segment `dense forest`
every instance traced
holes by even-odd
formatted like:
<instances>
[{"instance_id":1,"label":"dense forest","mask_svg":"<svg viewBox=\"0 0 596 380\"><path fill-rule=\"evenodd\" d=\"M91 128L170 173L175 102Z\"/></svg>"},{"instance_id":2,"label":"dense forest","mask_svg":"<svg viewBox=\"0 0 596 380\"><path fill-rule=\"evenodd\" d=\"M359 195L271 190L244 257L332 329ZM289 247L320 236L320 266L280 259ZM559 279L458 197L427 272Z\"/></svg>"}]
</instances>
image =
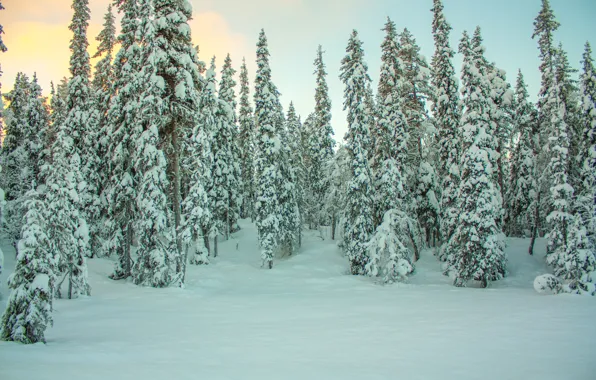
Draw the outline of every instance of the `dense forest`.
<instances>
[{"instance_id":1,"label":"dense forest","mask_svg":"<svg viewBox=\"0 0 596 380\"><path fill-rule=\"evenodd\" d=\"M455 286L488 286L508 275L505 237L528 237L528 254L534 254L534 243L539 236L547 239L546 261L553 271L535 279L539 292L595 294L596 266L596 73L588 42L578 71L569 61L562 45L556 43L557 20L548 0L534 20L534 35L540 59L541 88L534 105L520 70L514 79L486 58L481 29L463 33L457 50L448 43L451 27L444 16L442 0L433 0L432 31L436 48L429 63L422 55L413 35L388 18L384 26L380 75L375 92L357 30L350 34L338 74L343 84L348 131L340 145L334 139L323 46L313 51L315 109L308 115L298 115L292 104L284 111L269 63L270 55L266 33L261 29L256 46L257 73L250 84L246 63L233 63L229 55L221 68L202 60L190 37L191 4L184 0L116 0L115 5L123 17L118 37L113 6L107 10L92 70L87 32L90 15L88 0L73 0L70 76L51 88L51 97L45 98L35 75L18 74L13 89L3 94L1 163L2 215L4 237L17 248L17 264L8 284L12 291L1 321L0 339L26 343L45 342L44 331L52 322L52 299L91 295L86 261L109 256L115 260L112 280L131 279L135 285L151 287L184 287L188 265L208 265L218 254L218 244L239 230L239 219L251 219L257 228L263 268L274 270L274 259L299 253L304 231L328 228L349 262L351 274L378 278L382 283L403 282L413 273L423 250L431 248ZM464 59L459 73L453 63L456 53Z\"/></svg>"}]
</instances>

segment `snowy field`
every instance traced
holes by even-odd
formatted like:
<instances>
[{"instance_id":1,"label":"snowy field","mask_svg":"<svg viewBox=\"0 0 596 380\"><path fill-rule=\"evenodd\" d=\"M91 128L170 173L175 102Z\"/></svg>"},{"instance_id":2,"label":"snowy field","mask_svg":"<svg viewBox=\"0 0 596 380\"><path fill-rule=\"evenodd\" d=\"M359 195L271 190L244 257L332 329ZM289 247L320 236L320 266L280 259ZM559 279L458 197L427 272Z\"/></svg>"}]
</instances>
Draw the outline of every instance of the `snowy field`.
<instances>
[{"instance_id":1,"label":"snowy field","mask_svg":"<svg viewBox=\"0 0 596 380\"><path fill-rule=\"evenodd\" d=\"M221 256L205 267L189 267L186 289L157 289L139 288L126 281L110 281L112 262L106 259L89 260L89 269L92 297L55 301L54 326L46 332L48 344L24 345L0 341L0 380L129 379L262 379L375 379L596 380L596 303L593 297L569 295L546 296L535 293L532 284L536 275L548 272L541 256L527 256L527 240L509 239L509 277L488 289L454 288L441 273L440 266L430 252L425 252L408 284L380 286L368 278L347 275L348 264L331 240L322 241L314 232L306 235L303 248L295 257L277 260L273 270L261 269L254 227L246 223L234 239L220 244ZM14 251L4 243L7 269L0 277L0 311L4 309L8 294L5 279L14 266Z\"/></svg>"}]
</instances>

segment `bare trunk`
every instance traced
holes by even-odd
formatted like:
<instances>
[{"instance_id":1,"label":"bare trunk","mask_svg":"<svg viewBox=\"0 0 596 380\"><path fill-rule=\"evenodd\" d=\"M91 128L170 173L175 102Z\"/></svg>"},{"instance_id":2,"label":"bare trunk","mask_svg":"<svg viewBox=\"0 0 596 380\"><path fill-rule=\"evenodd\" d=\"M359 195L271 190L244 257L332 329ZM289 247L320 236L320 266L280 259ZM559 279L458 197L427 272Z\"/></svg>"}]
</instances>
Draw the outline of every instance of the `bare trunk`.
<instances>
[{"instance_id":1,"label":"bare trunk","mask_svg":"<svg viewBox=\"0 0 596 380\"><path fill-rule=\"evenodd\" d=\"M336 228L336 215L334 214L332 215L331 226L331 239L334 240L335 240Z\"/></svg>"},{"instance_id":2,"label":"bare trunk","mask_svg":"<svg viewBox=\"0 0 596 380\"><path fill-rule=\"evenodd\" d=\"M214 237L214 257L217 257L218 255L218 237L216 234Z\"/></svg>"},{"instance_id":3,"label":"bare trunk","mask_svg":"<svg viewBox=\"0 0 596 380\"><path fill-rule=\"evenodd\" d=\"M538 193L534 212L534 221L532 227L531 235L531 239L529 249L529 255L533 255L534 246L536 238L538 233L539 225L539 219L540 215L539 211L540 199L540 193Z\"/></svg>"},{"instance_id":4,"label":"bare trunk","mask_svg":"<svg viewBox=\"0 0 596 380\"><path fill-rule=\"evenodd\" d=\"M207 249L208 256L211 256L211 250L210 246L209 235L205 229L203 229L203 236L205 248Z\"/></svg>"},{"instance_id":5,"label":"bare trunk","mask_svg":"<svg viewBox=\"0 0 596 380\"><path fill-rule=\"evenodd\" d=\"M179 230L181 223L181 203L180 180L180 170L179 155L180 149L178 141L178 132L176 126L172 130L172 146L173 150L172 155L173 182L173 203L175 222L175 235L177 250L177 265L176 269L177 273L181 273L183 269L180 254L182 250L182 243L179 234Z\"/></svg>"}]
</instances>

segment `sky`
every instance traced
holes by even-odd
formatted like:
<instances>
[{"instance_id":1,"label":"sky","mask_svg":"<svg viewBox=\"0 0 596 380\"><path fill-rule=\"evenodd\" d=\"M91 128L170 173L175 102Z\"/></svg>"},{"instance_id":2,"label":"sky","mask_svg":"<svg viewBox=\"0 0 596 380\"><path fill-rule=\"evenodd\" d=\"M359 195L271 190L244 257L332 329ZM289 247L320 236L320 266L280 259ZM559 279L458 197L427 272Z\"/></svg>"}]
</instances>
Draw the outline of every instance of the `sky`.
<instances>
[{"instance_id":1,"label":"sky","mask_svg":"<svg viewBox=\"0 0 596 380\"><path fill-rule=\"evenodd\" d=\"M341 141L347 129L343 107L343 86L339 79L339 68L351 30L357 29L364 44L365 58L376 89L383 36L382 28L389 16L400 30L406 27L412 32L421 48L421 52L430 62L434 49L431 31L431 0L190 0L193 7L193 18L190 23L194 45L200 45L200 58L208 63L213 54L220 69L226 54L230 53L235 67L239 70L242 58L246 57L251 83L254 77L256 44L259 31L264 28L268 38L271 57L272 78L282 94L284 109L292 100L303 121L314 108L315 77L313 63L318 45L323 46L332 106L332 122L336 140ZM0 55L3 74L1 79L3 92L11 90L17 72L21 71L31 76L36 72L45 94L49 94L50 82L58 83L68 72L70 32L68 28L72 15L71 0L3 0L4 11L0 11L0 24L4 26L4 41L9 51ZM541 7L541 0L444 0L446 18L453 28L450 38L452 48L456 50L463 30L473 31L477 24L481 26L488 59L507 72L507 79L514 85L518 69L523 71L531 96L535 99L540 87L539 61L536 41L531 39L533 22ZM596 0L551 0L551 5L561 26L554 37L562 43L572 65L579 69L585 41L590 41L596 52ZM97 45L95 38L101 30L104 15L111 0L89 0L91 19L88 33L90 55L94 55ZM462 58L457 56L454 62L458 77Z\"/></svg>"}]
</instances>

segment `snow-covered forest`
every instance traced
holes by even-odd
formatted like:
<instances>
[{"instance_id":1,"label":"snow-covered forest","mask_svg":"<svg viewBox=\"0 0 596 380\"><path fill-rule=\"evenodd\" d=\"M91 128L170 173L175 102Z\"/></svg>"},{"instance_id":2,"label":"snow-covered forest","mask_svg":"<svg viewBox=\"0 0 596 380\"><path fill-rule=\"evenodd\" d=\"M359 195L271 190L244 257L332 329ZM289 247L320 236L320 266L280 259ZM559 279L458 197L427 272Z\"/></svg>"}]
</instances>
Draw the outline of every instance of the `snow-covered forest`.
<instances>
[{"instance_id":1,"label":"snow-covered forest","mask_svg":"<svg viewBox=\"0 0 596 380\"><path fill-rule=\"evenodd\" d=\"M35 74L18 73L12 89L3 89L1 108L0 190L2 246L0 253L0 340L0 357L0 378L69 378L85 371L85 360L91 360L95 378L111 376L99 363L127 361L119 353L142 367L143 355L154 364L130 374L113 370L124 378L185 377L203 372L210 378L272 378L386 378L418 372L420 378L548 378L589 379L596 371L589 354L595 350L594 299L577 295L596 295L596 71L589 42L580 62L571 62L556 35L560 25L548 0L544 0L533 22L541 82L539 93L530 95L522 72L508 73L486 58L481 27L463 33L458 46L450 46L451 27L443 13L443 0L429 0L435 51L427 61L410 30L385 19L379 80L374 86L358 30L349 34L339 72L328 72L324 46L312 50L314 108L309 115L299 115L292 103L283 110L265 30L256 37L256 56L234 63L229 54L220 68L214 58L202 56L190 37L191 4L186 0L117 0L108 8L100 35L88 36L89 0L72 0L70 77L51 85L51 96L45 96ZM331 102L343 102L348 130L345 136L334 136ZM344 99L330 99L327 76L338 76L343 84ZM416 350L423 351L444 367L415 369ZM499 347L515 345L518 338L525 353L535 351L525 362L511 346L498 366ZM70 359L76 367L61 368L62 354L80 355L88 344L90 358ZM460 354L477 349L477 361L489 363L465 366ZM566 347L567 354L537 354L552 344ZM400 333L400 329L434 329L430 337ZM168 373L155 363L189 362ZM256 59L256 73L251 84L246 61ZM28 352L18 343L48 343ZM30 377L35 363L52 369ZM408 364L386 364L398 356L409 358ZM88 51L90 37L99 40L98 51ZM378 346L375 351L359 351L358 343ZM361 359L378 370L354 366ZM301 351L315 344L317 356ZM454 340L454 351L438 353ZM453 64L457 54L462 60L461 70ZM12 48L3 44L0 25L0 51ZM288 366L281 352L294 357ZM239 341L221 343L222 335ZM296 369L289 377L276 372ZM499 370L481 377L487 367Z\"/></svg>"}]
</instances>

